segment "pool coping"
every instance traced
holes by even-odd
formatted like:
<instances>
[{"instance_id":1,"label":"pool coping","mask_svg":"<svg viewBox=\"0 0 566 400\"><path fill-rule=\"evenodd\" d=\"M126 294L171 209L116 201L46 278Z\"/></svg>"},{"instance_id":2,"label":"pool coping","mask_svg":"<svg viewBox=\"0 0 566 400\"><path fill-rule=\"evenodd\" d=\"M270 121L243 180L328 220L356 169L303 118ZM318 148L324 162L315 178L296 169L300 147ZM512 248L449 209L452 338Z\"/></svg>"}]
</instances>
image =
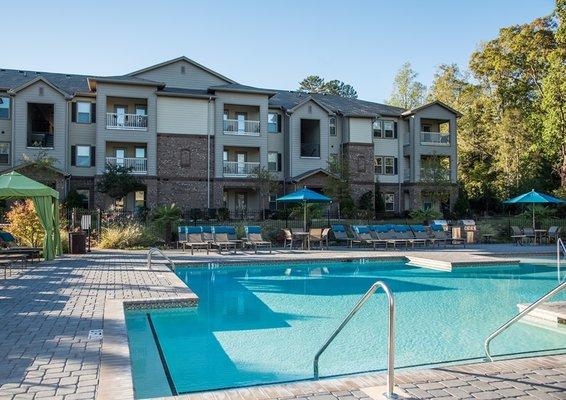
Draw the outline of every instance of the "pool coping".
<instances>
[{"instance_id":1,"label":"pool coping","mask_svg":"<svg viewBox=\"0 0 566 400\"><path fill-rule=\"evenodd\" d=\"M156 272L167 275L170 286L187 290L182 294L177 294L171 297L131 299L107 299L104 307L103 328L104 336L101 351L100 375L96 393L96 400L129 400L134 399L134 389L132 375L132 368L125 316L126 310L135 310L153 308L175 308L196 307L198 303L198 297L173 271L164 264L155 263L153 268ZM331 257L331 261L352 261L366 259L373 261L389 261L402 260L410 262L410 258L404 255L395 256L374 254L370 256L365 254L359 257L346 256ZM200 260L188 262L182 266L194 267L198 265L215 264L226 266L249 263L251 260L231 260L227 259L223 261L208 262ZM320 257L304 259L292 259L288 260L274 259L252 259L253 262L285 263L294 262L313 262L330 259L321 254ZM457 263L466 266L482 264L486 266L493 265L503 265L511 263L517 264L520 260L486 260L485 264L475 261ZM345 378L328 378L331 379L351 379L350 374ZM453 270L442 270L448 272Z\"/></svg>"}]
</instances>

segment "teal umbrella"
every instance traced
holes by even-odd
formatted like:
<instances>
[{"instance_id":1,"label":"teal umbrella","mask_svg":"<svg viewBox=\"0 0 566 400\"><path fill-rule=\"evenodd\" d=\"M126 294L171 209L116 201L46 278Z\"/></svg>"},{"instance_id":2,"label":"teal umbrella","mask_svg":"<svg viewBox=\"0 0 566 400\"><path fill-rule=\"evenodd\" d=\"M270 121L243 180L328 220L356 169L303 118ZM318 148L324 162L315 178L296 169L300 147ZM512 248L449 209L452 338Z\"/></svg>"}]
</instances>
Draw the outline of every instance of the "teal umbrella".
<instances>
[{"instance_id":1,"label":"teal umbrella","mask_svg":"<svg viewBox=\"0 0 566 400\"><path fill-rule=\"evenodd\" d=\"M537 192L533 188L531 191L518 196L508 200L504 201L504 204L521 204L528 203L532 205L532 217L533 231L535 228L535 215L534 204L565 204L566 201L557 198L546 194Z\"/></svg>"},{"instance_id":2,"label":"teal umbrella","mask_svg":"<svg viewBox=\"0 0 566 400\"><path fill-rule=\"evenodd\" d=\"M302 202L304 210L303 227L306 232L306 203L330 203L332 200L328 197L313 191L305 187L304 188L276 199L277 202L289 203L294 202Z\"/></svg>"}]
</instances>

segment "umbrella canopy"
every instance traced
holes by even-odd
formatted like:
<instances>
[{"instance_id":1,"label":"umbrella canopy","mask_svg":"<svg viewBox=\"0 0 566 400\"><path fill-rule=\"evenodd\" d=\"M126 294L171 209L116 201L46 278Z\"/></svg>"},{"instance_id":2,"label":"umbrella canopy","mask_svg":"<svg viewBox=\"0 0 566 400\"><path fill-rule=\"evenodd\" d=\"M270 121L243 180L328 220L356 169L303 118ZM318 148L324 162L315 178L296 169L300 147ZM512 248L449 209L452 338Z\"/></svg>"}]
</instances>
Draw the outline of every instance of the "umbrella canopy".
<instances>
[{"instance_id":1,"label":"umbrella canopy","mask_svg":"<svg viewBox=\"0 0 566 400\"><path fill-rule=\"evenodd\" d=\"M302 202L304 215L303 216L303 228L306 232L306 203L330 203L332 200L328 197L313 191L305 187L297 191L276 199L277 202Z\"/></svg>"},{"instance_id":2,"label":"umbrella canopy","mask_svg":"<svg viewBox=\"0 0 566 400\"><path fill-rule=\"evenodd\" d=\"M59 232L59 193L55 190L16 172L11 172L0 176L0 199L29 198L33 200L36 212L45 232L43 247L44 258L47 260L53 259L55 255L61 254L61 242Z\"/></svg>"},{"instance_id":3,"label":"umbrella canopy","mask_svg":"<svg viewBox=\"0 0 566 400\"><path fill-rule=\"evenodd\" d=\"M535 228L535 213L534 204L565 204L566 201L557 198L546 194L537 192L533 188L531 191L518 196L508 200L504 201L504 204L523 204L525 203L533 205L532 210L532 217L533 231Z\"/></svg>"}]
</instances>

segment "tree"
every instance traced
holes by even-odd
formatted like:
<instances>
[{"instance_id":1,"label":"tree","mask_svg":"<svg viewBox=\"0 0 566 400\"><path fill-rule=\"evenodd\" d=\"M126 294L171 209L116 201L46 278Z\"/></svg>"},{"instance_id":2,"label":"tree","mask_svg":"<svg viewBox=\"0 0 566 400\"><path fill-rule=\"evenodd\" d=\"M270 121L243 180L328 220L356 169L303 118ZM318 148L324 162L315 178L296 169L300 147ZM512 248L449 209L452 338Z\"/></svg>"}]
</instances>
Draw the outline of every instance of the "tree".
<instances>
[{"instance_id":1,"label":"tree","mask_svg":"<svg viewBox=\"0 0 566 400\"><path fill-rule=\"evenodd\" d=\"M8 223L8 231L12 233L19 240L21 245L32 247L39 247L43 241L44 235L44 230L36 213L34 203L30 198L25 200L14 202L11 208L6 214L6 219Z\"/></svg>"},{"instance_id":2,"label":"tree","mask_svg":"<svg viewBox=\"0 0 566 400\"><path fill-rule=\"evenodd\" d=\"M411 67L411 63L405 62L397 73L394 80L393 90L387 104L405 109L409 109L417 107L423 104L427 87L417 80L418 75Z\"/></svg>"},{"instance_id":3,"label":"tree","mask_svg":"<svg viewBox=\"0 0 566 400\"><path fill-rule=\"evenodd\" d=\"M265 213L267 206L267 202L272 194L277 193L278 187L278 183L274 176L268 169L263 167L255 169L252 176L254 181L254 185L257 191L260 198L260 203L262 210L262 214L264 220L266 217Z\"/></svg>"},{"instance_id":4,"label":"tree","mask_svg":"<svg viewBox=\"0 0 566 400\"><path fill-rule=\"evenodd\" d=\"M99 192L106 194L116 201L126 196L131 192L145 189L145 186L141 180L135 175L131 174L132 168L128 168L119 165L107 164L106 170L102 176L101 181L96 185Z\"/></svg>"},{"instance_id":5,"label":"tree","mask_svg":"<svg viewBox=\"0 0 566 400\"><path fill-rule=\"evenodd\" d=\"M75 208L83 208L84 206L85 201L87 200L85 196L80 194L75 190L71 190L67 195L63 204L64 206L67 210L71 210Z\"/></svg>"},{"instance_id":6,"label":"tree","mask_svg":"<svg viewBox=\"0 0 566 400\"><path fill-rule=\"evenodd\" d=\"M350 183L350 173L348 163L341 157L332 157L327 162L328 166L328 170L331 174L326 178L323 190L324 194L331 198L335 204L338 204L339 212L341 216L352 216L355 212L355 204L351 196Z\"/></svg>"},{"instance_id":7,"label":"tree","mask_svg":"<svg viewBox=\"0 0 566 400\"><path fill-rule=\"evenodd\" d=\"M166 244L170 244L172 241L172 236L173 226L181 222L181 218L182 214L180 209L174 204L169 205L171 206L160 206L154 209L151 215L151 219L156 222L159 227L163 229L165 242Z\"/></svg>"},{"instance_id":8,"label":"tree","mask_svg":"<svg viewBox=\"0 0 566 400\"><path fill-rule=\"evenodd\" d=\"M327 94L350 98L357 98L357 92L352 86L339 80L331 80L326 83L325 79L315 75L309 75L299 83L299 91L302 92Z\"/></svg>"}]
</instances>

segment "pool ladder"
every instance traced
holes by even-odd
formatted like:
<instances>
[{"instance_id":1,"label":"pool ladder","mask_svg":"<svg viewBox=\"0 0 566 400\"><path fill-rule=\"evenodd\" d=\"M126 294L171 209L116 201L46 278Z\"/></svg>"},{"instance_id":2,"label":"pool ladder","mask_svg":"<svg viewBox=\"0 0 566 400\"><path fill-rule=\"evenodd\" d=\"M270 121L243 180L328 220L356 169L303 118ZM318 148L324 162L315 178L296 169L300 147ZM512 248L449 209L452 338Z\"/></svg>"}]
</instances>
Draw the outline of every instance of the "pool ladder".
<instances>
[{"instance_id":1,"label":"pool ladder","mask_svg":"<svg viewBox=\"0 0 566 400\"><path fill-rule=\"evenodd\" d=\"M557 274L558 282L561 283L563 279L562 280L561 271L561 253L564 253L566 256L566 247L562 239L558 238L556 242L556 247L557 267Z\"/></svg>"},{"instance_id":2,"label":"pool ladder","mask_svg":"<svg viewBox=\"0 0 566 400\"><path fill-rule=\"evenodd\" d=\"M171 270L174 270L175 265L174 264L172 260L168 257L159 249L155 247L150 247L147 256L147 266L150 271L152 268L152 255L155 253L159 254L162 257L167 261Z\"/></svg>"},{"instance_id":3,"label":"pool ladder","mask_svg":"<svg viewBox=\"0 0 566 400\"><path fill-rule=\"evenodd\" d=\"M326 341L316 354L313 361L313 370L315 379L319 379L319 358L342 330L371 297L376 292L378 288L382 288L386 295L388 300L388 337L387 370L387 385L386 383L387 392L383 395L390 399L395 399L399 397L394 393L394 352L395 326L394 322L395 316L395 311L394 298L392 293L388 286L383 281L376 281L361 298L338 327Z\"/></svg>"}]
</instances>

